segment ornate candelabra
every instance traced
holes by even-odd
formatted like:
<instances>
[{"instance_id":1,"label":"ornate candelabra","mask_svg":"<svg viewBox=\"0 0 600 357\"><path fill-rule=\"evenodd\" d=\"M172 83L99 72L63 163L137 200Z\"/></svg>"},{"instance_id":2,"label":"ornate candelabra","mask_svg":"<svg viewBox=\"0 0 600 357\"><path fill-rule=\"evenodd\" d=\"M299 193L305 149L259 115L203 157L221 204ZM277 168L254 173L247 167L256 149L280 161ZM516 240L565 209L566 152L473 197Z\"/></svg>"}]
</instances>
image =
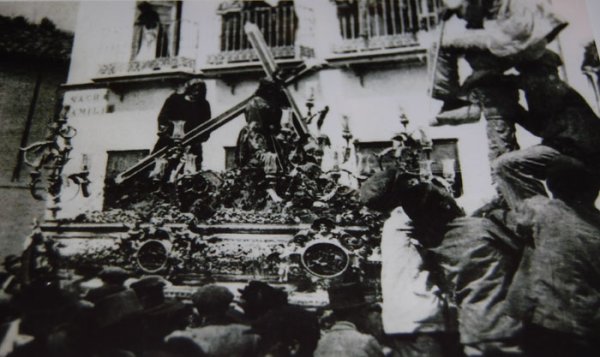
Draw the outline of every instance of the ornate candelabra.
<instances>
[{"instance_id":1,"label":"ornate candelabra","mask_svg":"<svg viewBox=\"0 0 600 357\"><path fill-rule=\"evenodd\" d=\"M391 156L394 161L394 165L402 170L418 175L420 180L424 182L435 182L445 187L448 191L453 192L452 187L456 180L455 159L449 158L434 161L432 157L433 147L433 142L424 129L418 129L417 131L409 133L408 128L409 120L401 108L399 118L403 129L392 137L392 147L387 148L374 156L378 159L380 169L384 170L384 158ZM442 177L433 175L433 163L441 165L442 169Z\"/></svg>"},{"instance_id":2,"label":"ornate candelabra","mask_svg":"<svg viewBox=\"0 0 600 357\"><path fill-rule=\"evenodd\" d=\"M48 125L48 133L44 141L37 142L25 148L20 148L23 153L24 162L31 167L29 188L32 196L38 200L44 200L45 198L42 192L47 190L48 196L48 208L54 219L60 209L59 204L61 200L61 196L62 186L65 181L63 178L63 170L65 165L70 159L69 155L72 149L71 140L77 133L76 129L67 124L68 119L67 114L70 108L69 106L64 106L57 119L52 122ZM66 179L78 185L83 196L88 198L90 194L88 188L90 183L87 157L84 156L81 171L66 176ZM43 174L44 170L47 174L46 177L47 185L45 189L41 187Z\"/></svg>"}]
</instances>

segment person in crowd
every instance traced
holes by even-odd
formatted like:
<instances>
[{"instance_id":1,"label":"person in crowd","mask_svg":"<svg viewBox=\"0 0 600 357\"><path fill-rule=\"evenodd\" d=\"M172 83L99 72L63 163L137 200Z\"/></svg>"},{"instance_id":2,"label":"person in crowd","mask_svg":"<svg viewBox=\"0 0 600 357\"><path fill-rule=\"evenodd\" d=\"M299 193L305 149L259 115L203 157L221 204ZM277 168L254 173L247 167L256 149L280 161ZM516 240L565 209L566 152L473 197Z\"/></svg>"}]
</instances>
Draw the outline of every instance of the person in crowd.
<instances>
[{"instance_id":1,"label":"person in crowd","mask_svg":"<svg viewBox=\"0 0 600 357\"><path fill-rule=\"evenodd\" d=\"M281 131L282 108L287 106L287 99L278 84L271 80L262 78L259 82L259 86L250 102L246 105L245 112L246 124L239 133L236 146L235 158L237 166L241 168L257 169L265 175L271 184L266 193L275 201L282 201L274 189L275 180L274 175L287 169L289 165L288 159L289 153L284 144L277 138Z\"/></svg>"},{"instance_id":2,"label":"person in crowd","mask_svg":"<svg viewBox=\"0 0 600 357\"><path fill-rule=\"evenodd\" d=\"M260 337L257 356L262 357L308 357L317 356L315 349L320 337L319 323L317 317L313 312L307 311L300 307L288 305L289 306L280 306L270 310L253 323L251 330Z\"/></svg>"},{"instance_id":3,"label":"person in crowd","mask_svg":"<svg viewBox=\"0 0 600 357\"><path fill-rule=\"evenodd\" d=\"M185 83L181 91L178 91L172 94L166 99L158 116L158 140L154 147L153 152L157 151L172 144L174 140L173 136L177 121L183 122L183 130L186 134L199 125L207 121L211 118L211 108L209 103L206 99L206 83L200 79L191 79ZM192 143L189 150L190 153L196 155L196 163L199 168L202 161L202 143L208 139L208 134Z\"/></svg>"},{"instance_id":4,"label":"person in crowd","mask_svg":"<svg viewBox=\"0 0 600 357\"><path fill-rule=\"evenodd\" d=\"M77 296L61 288L55 282L36 281L23 288L15 298L13 307L19 312L19 316L14 325L18 328L8 333L2 344L3 354L13 357L28 356L71 357L84 356L88 353L89 329L90 306L78 300Z\"/></svg>"},{"instance_id":5,"label":"person in crowd","mask_svg":"<svg viewBox=\"0 0 600 357\"><path fill-rule=\"evenodd\" d=\"M214 285L207 285L199 288L193 295L192 300L201 320L202 324L198 327L175 331L166 338L167 345L193 345L198 350L202 352L201 356L224 357L239 357L252 356L256 355L258 336L252 333L249 326L238 323L228 315L230 305L233 300L233 294L225 287Z\"/></svg>"},{"instance_id":6,"label":"person in crowd","mask_svg":"<svg viewBox=\"0 0 600 357\"><path fill-rule=\"evenodd\" d=\"M457 306L458 328L465 355L473 356L520 353L518 337L520 325L516 320L507 316L505 298L520 255L522 245L509 228L511 224L501 219L495 220L478 217L465 217L460 208L449 193L430 183L419 182L414 178L396 169L390 169L373 175L361 188L361 200L369 207L386 212L397 206L402 206L385 222L382 240L382 281L384 330L389 334L397 331L402 334L389 336L396 342L396 349L404 351L405 355L456 355L457 346L452 333L455 322L452 309L442 309L437 305L445 300L432 293L432 283L437 282L437 289L450 297L449 301ZM426 317L430 316L443 316L445 321L436 320ZM493 216L503 218L505 212L499 211ZM422 342L429 340L430 344L419 343L419 338ZM412 348L409 337L415 342ZM406 292L409 285L413 292Z\"/></svg>"},{"instance_id":7,"label":"person in crowd","mask_svg":"<svg viewBox=\"0 0 600 357\"><path fill-rule=\"evenodd\" d=\"M449 10L448 14L455 13L466 21L466 26L457 31L444 31L434 79L433 97L444 101L443 112L438 117L437 124L455 124L478 120L482 111L486 119L490 162L505 153L519 148L515 135L515 121L522 111L519 101L518 89L502 74L522 61L535 61L543 55L546 45L554 39L567 23L559 19L544 0L445 0L444 3ZM462 54L474 72L459 86L457 57ZM465 105L465 99L472 104Z\"/></svg>"},{"instance_id":8,"label":"person in crowd","mask_svg":"<svg viewBox=\"0 0 600 357\"><path fill-rule=\"evenodd\" d=\"M546 171L548 188L553 195L552 199L539 195L525 200L516 211L518 229L525 243L524 252L507 297L510 313L524 323L523 349L527 356L596 356L600 350L600 264L597 258L600 254L600 212L593 205L600 189L600 178L584 164L569 157L558 157L550 162Z\"/></svg>"},{"instance_id":9,"label":"person in crowd","mask_svg":"<svg viewBox=\"0 0 600 357\"><path fill-rule=\"evenodd\" d=\"M28 238L29 242L21 257L21 282L24 286L41 282L48 282L56 280L56 276L58 264L58 252L54 243L45 237L38 226Z\"/></svg>"},{"instance_id":10,"label":"person in crowd","mask_svg":"<svg viewBox=\"0 0 600 357\"><path fill-rule=\"evenodd\" d=\"M134 291L129 289L107 295L98 300L94 305L91 321L93 326L91 344L91 355L95 357L122 356L136 356L142 345L142 336L143 332L142 327L141 312L143 311L143 307Z\"/></svg>"},{"instance_id":11,"label":"person in crowd","mask_svg":"<svg viewBox=\"0 0 600 357\"><path fill-rule=\"evenodd\" d=\"M198 315L199 321L199 326L216 325L225 325L240 322L241 318L236 311L233 310L231 304L234 298L233 293L224 287L211 284L198 288L192 296L192 301Z\"/></svg>"},{"instance_id":12,"label":"person in crowd","mask_svg":"<svg viewBox=\"0 0 600 357\"><path fill-rule=\"evenodd\" d=\"M449 312L446 305L446 290L442 271L427 250L437 246L443 238L447 223L464 214L449 194L444 194L442 190L428 183L419 182L416 175L393 169L389 169L374 175L362 185L360 193L361 200L367 207L390 214L383 227L381 244L382 258L381 283L383 302L382 307L383 326L392 347L399 356L442 356L455 324L449 317Z\"/></svg>"},{"instance_id":13,"label":"person in crowd","mask_svg":"<svg viewBox=\"0 0 600 357\"><path fill-rule=\"evenodd\" d=\"M529 111L520 117L516 122L533 134L543 139L541 144L502 155L491 164L498 177L497 183L500 191L511 208L515 209L524 199L540 195L546 195L546 190L542 182L545 178L547 164L558 157L564 155L581 161L595 171L600 173L600 149L597 144L600 140L600 120L583 97L559 77L558 68L562 63L560 56L547 50L542 58L534 62L521 63L517 68L520 74L515 80L519 87L524 91Z\"/></svg>"},{"instance_id":14,"label":"person in crowd","mask_svg":"<svg viewBox=\"0 0 600 357\"><path fill-rule=\"evenodd\" d=\"M19 291L21 285L19 281L20 277L21 265L21 259L18 255L10 254L5 257L3 262L4 272L0 272L0 290L1 294L5 294L12 295Z\"/></svg>"},{"instance_id":15,"label":"person in crowd","mask_svg":"<svg viewBox=\"0 0 600 357\"><path fill-rule=\"evenodd\" d=\"M85 295L85 299L93 303L106 296L126 290L124 283L130 276L129 272L122 268L118 267L104 267L97 276L103 281L103 285L97 288L91 290Z\"/></svg>"},{"instance_id":16,"label":"person in crowd","mask_svg":"<svg viewBox=\"0 0 600 357\"><path fill-rule=\"evenodd\" d=\"M188 326L191 314L191 308L177 300L171 299L167 299L164 294L164 288L166 284L163 278L151 276L142 279L130 285L137 296L143 309L140 313L142 328L139 348L141 352L147 351L158 350L166 348L165 343L165 338L174 331L183 329Z\"/></svg>"},{"instance_id":17,"label":"person in crowd","mask_svg":"<svg viewBox=\"0 0 600 357\"><path fill-rule=\"evenodd\" d=\"M523 245L517 235L508 227L515 226L501 217L506 217L506 211L498 209L489 218L479 217L460 217L450 222L441 244L431 250L438 264L443 267L458 315L458 328L465 355L470 357L489 356L518 356L522 354L519 337L522 330L522 324L516 319L509 316L507 312L506 296L519 262Z\"/></svg>"},{"instance_id":18,"label":"person in crowd","mask_svg":"<svg viewBox=\"0 0 600 357\"><path fill-rule=\"evenodd\" d=\"M329 307L333 312L334 324L320 339L314 354L315 357L336 356L361 357L384 356L383 351L381 346L373 336L363 333L367 325L369 306L369 302L365 299L365 295L362 287L359 283L345 283L347 284L334 285L328 289L329 303Z\"/></svg>"},{"instance_id":19,"label":"person in crowd","mask_svg":"<svg viewBox=\"0 0 600 357\"><path fill-rule=\"evenodd\" d=\"M159 15L152 5L146 1L139 3L138 8L139 14L136 23L134 43L137 47L137 52L135 53L134 60L139 61L146 61L161 57L162 53L165 48L166 43L161 43L165 35L162 26Z\"/></svg>"},{"instance_id":20,"label":"person in crowd","mask_svg":"<svg viewBox=\"0 0 600 357\"><path fill-rule=\"evenodd\" d=\"M254 321L265 314L272 309L288 305L288 296L286 292L281 289L274 288L266 283L259 281L251 281L244 288L239 290L240 294L240 302L239 304L243 310L245 318L249 321Z\"/></svg>"}]
</instances>

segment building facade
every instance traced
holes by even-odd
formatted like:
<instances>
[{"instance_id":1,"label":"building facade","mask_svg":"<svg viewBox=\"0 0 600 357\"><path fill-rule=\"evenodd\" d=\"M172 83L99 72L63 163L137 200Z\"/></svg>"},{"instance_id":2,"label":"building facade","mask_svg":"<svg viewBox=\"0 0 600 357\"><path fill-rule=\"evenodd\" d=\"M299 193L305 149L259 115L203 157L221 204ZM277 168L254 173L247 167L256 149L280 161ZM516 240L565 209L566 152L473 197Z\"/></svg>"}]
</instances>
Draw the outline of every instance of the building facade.
<instances>
[{"instance_id":1,"label":"building facade","mask_svg":"<svg viewBox=\"0 0 600 357\"><path fill-rule=\"evenodd\" d=\"M444 159L454 159L453 168L461 185L456 194L468 210L476 208L493 194L487 151L487 141L484 122L455 127L428 127L429 123L442 106L427 95L431 81L428 75L433 44L439 36L441 0L349 0L255 1L251 2L206 0L202 1L157 1L146 4L134 1L112 2L81 2L68 80L65 86L64 105L69 105L68 122L77 130L66 172L75 172L85 165L90 171L90 197L77 196L68 202L63 202L56 218L69 218L87 211L102 210L104 182L148 154L156 141L157 117L165 99L187 79L198 77L205 79L213 116L223 112L253 93L264 71L243 31L243 24L248 21L255 23L261 30L279 65L283 68L292 68L303 63L320 63L322 67L289 88L303 110L319 110L326 106L330 109L321 131L329 136L334 150L342 150L352 142L355 170L365 173L376 170L377 163L372 153L389 146L392 136L403 129L402 118L409 118L408 131L423 126L433 141L433 171L440 171ZM222 171L231 166L233 149L239 132L245 122L243 115L214 132L204 146L203 170ZM594 94L580 70L582 51L565 60L568 80L587 98L594 99ZM158 27L143 24L148 5ZM559 41L569 43L569 36L580 36L580 32L570 34L568 28ZM525 145L536 142L524 135L520 138ZM78 187L64 185L65 196ZM583 16L579 12L568 16Z\"/></svg>"},{"instance_id":2,"label":"building facade","mask_svg":"<svg viewBox=\"0 0 600 357\"><path fill-rule=\"evenodd\" d=\"M28 189L29 173L20 148L44 139L48 123L52 120L61 101L58 89L67 79L73 35L57 29L51 21L44 19L41 24L31 24L21 17L11 18L0 15L0 26L3 30L0 37L0 121L2 125L0 131L0 222L0 250L6 254L20 252L22 248L22 238L30 233L34 218L40 220L44 218L45 202L32 200Z\"/></svg>"}]
</instances>

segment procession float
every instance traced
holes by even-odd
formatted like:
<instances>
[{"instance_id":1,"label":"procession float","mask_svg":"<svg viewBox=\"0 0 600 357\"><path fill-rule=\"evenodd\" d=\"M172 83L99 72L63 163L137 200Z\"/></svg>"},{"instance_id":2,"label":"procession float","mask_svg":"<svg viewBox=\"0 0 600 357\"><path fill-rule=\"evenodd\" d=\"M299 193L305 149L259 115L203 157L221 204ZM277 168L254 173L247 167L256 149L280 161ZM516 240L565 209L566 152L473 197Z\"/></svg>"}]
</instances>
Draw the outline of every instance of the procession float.
<instances>
[{"instance_id":1,"label":"procession float","mask_svg":"<svg viewBox=\"0 0 600 357\"><path fill-rule=\"evenodd\" d=\"M246 32L269 79L279 83L289 102L289 115L276 139L289 164L271 177L263 170L251 167L240 167L220 173L197 170L194 154L188 152L189 144L220 127L242 113L251 97L186 133L177 122L171 130L172 145L158 150L104 184L104 210L82 214L68 219L50 219L35 228L29 244L47 248L36 250L50 256L49 268L66 280L85 280L107 266L119 266L137 275L160 275L170 282L165 293L185 300L198 286L211 282L230 286L234 292L251 280L260 280L287 289L292 302L307 306L324 306L327 302L326 288L333 282L361 280L372 287L373 294L378 295L380 262L379 242L384 217L363 207L358 200L358 187L370 172L393 166L412 172L421 180L433 180L452 191L454 164L439 177L433 176L430 157L432 144L424 132L410 133L406 130L393 136L392 146L376 155L377 167L357 169L350 128L344 126L345 151L334 157L326 157L328 137L308 131L306 123L315 120L319 129L328 110L302 112L287 88L305 74L315 70L315 66L304 64L289 73L279 71L257 27L247 23ZM70 141L77 132L68 124L67 109L52 123L46 140L23 149L26 162L32 167L30 188L33 197L47 200L49 210L54 216L60 208L61 188L66 182L78 186L82 195L89 195L89 179L85 162L80 172L68 174L62 171L72 149ZM402 117L402 124L407 127L408 119Z\"/></svg>"}]
</instances>

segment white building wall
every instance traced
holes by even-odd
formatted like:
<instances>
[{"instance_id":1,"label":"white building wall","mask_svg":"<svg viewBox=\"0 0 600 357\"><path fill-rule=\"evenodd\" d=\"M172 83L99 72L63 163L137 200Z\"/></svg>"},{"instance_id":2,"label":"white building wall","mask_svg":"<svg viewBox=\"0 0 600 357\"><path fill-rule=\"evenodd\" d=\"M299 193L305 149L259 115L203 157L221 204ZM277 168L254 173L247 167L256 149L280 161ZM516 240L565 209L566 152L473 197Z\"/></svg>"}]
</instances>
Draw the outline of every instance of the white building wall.
<instances>
[{"instance_id":1,"label":"white building wall","mask_svg":"<svg viewBox=\"0 0 600 357\"><path fill-rule=\"evenodd\" d=\"M345 143L341 135L342 115L348 115L354 138L362 142L388 140L401 129L399 117L403 110L411 121L411 129L426 125L439 109L441 103L430 100L427 95L428 84L426 62L409 64L396 64L387 69L374 65L358 72L349 67L326 68L305 78L290 88L302 110L311 91L315 97L315 111L327 105L331 108L322 130L330 137L335 148L342 147ZM79 197L64 199L59 217L70 217L88 210L102 209L102 191L108 151L151 149L156 139L156 118L164 101L176 87L172 82L155 81L131 86L124 90L110 92L106 103L114 106L114 113L94 116L72 118L70 122L79 132L73 140L74 151L65 172L78 171L83 153L89 156L92 197L86 199ZM95 77L101 64L129 61L136 5L134 1L120 2L81 2L68 84L89 83ZM470 212L493 195L487 151L486 124L482 122L456 127L428 128L431 138L457 138L464 192L461 202ZM180 55L195 58L197 70L206 66L207 55L219 53L221 25L220 17L216 13L219 1L184 1L182 11ZM314 48L318 59L332 57L332 46L341 40L334 2L327 0L305 0L300 3L308 8L297 12L311 19L299 18L302 35L299 41ZM572 23L560 37L569 82L589 100L593 98L593 93L579 70L582 55L581 38L589 25L581 7L573 6L562 10ZM257 85L256 76L241 75L233 79L207 79L207 95L214 117L253 93ZM225 167L225 147L234 146L239 132L246 120L240 116L212 134L204 147L203 169L222 171ZM520 131L519 136L523 148L539 141ZM424 45L436 37L436 32L420 35ZM66 187L64 196L69 198L75 187ZM315 33L311 43L309 32Z\"/></svg>"},{"instance_id":2,"label":"white building wall","mask_svg":"<svg viewBox=\"0 0 600 357\"><path fill-rule=\"evenodd\" d=\"M79 5L79 10L68 79L68 84L90 82L96 75L100 65L115 62L126 62L130 59L133 34L133 25L135 21L136 2L132 1L82 1Z\"/></svg>"}]
</instances>

